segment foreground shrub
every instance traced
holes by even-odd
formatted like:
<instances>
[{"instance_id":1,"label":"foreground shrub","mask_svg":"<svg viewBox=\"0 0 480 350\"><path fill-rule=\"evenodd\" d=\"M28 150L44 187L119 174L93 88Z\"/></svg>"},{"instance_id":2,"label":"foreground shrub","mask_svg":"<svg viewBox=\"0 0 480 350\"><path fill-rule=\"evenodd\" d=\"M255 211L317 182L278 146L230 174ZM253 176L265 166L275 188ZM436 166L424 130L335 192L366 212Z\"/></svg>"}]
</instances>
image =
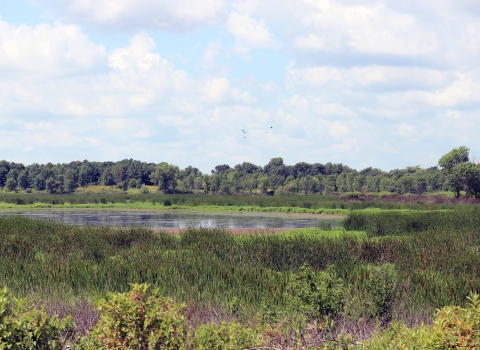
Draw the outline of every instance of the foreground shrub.
<instances>
[{"instance_id":1,"label":"foreground shrub","mask_svg":"<svg viewBox=\"0 0 480 350\"><path fill-rule=\"evenodd\" d=\"M201 325L196 329L192 344L194 349L203 350L231 350L255 348L262 345L262 334L257 329L248 327L236 322L227 323L222 321L219 325L209 324Z\"/></svg>"},{"instance_id":2,"label":"foreground shrub","mask_svg":"<svg viewBox=\"0 0 480 350\"><path fill-rule=\"evenodd\" d=\"M361 348L375 350L392 349L480 349L480 295L474 294L469 298L470 302L465 308L454 306L448 306L439 310L431 326L421 326L416 328L410 329L404 325L397 323L392 324L387 330L376 334L371 341L363 343Z\"/></svg>"},{"instance_id":3,"label":"foreground shrub","mask_svg":"<svg viewBox=\"0 0 480 350\"><path fill-rule=\"evenodd\" d=\"M149 284L132 284L131 292L124 293L109 294L106 299L100 302L99 307L101 314L99 321L93 329L80 343L80 349L163 349L167 350L174 349L184 349L186 345L186 329L185 318L183 313L185 305L175 303L172 299L159 296L157 290L149 290Z\"/></svg>"},{"instance_id":4,"label":"foreground shrub","mask_svg":"<svg viewBox=\"0 0 480 350\"><path fill-rule=\"evenodd\" d=\"M348 288L345 298L344 315L353 320L357 320L365 318L373 318L390 314L396 292L398 281L397 273L393 264L384 264L376 266L371 264L358 267L353 273L359 275L358 282Z\"/></svg>"},{"instance_id":5,"label":"foreground shrub","mask_svg":"<svg viewBox=\"0 0 480 350\"><path fill-rule=\"evenodd\" d=\"M330 266L324 271L316 271L304 264L297 273L293 273L287 287L286 298L288 306L294 310L300 311L308 317L318 317L324 315L333 315L338 313L342 308L345 289L344 284L342 279L335 276L334 266Z\"/></svg>"},{"instance_id":6,"label":"foreground shrub","mask_svg":"<svg viewBox=\"0 0 480 350\"><path fill-rule=\"evenodd\" d=\"M70 316L60 320L56 314L51 317L42 309L39 310L25 305L25 301L13 298L8 292L6 288L0 289L0 349L39 349L60 350L65 348L73 339L75 325Z\"/></svg>"}]
</instances>

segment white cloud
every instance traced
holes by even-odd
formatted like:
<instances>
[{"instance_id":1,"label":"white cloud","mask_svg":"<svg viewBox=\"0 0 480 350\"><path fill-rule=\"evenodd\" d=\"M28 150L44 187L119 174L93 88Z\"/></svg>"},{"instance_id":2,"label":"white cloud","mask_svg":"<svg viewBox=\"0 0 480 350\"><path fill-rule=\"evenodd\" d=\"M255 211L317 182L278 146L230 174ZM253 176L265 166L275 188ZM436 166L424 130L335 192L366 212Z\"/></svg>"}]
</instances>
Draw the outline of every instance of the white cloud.
<instances>
[{"instance_id":1,"label":"white cloud","mask_svg":"<svg viewBox=\"0 0 480 350\"><path fill-rule=\"evenodd\" d=\"M310 50L317 51L321 50L325 48L325 40L316 34L311 33L306 36L297 38L295 41L296 46L301 49L306 50Z\"/></svg>"},{"instance_id":2,"label":"white cloud","mask_svg":"<svg viewBox=\"0 0 480 350\"><path fill-rule=\"evenodd\" d=\"M307 99L303 98L297 94L294 94L290 99L289 101L291 106L295 106L308 107L309 105L309 103Z\"/></svg>"},{"instance_id":3,"label":"white cloud","mask_svg":"<svg viewBox=\"0 0 480 350\"><path fill-rule=\"evenodd\" d=\"M294 86L301 86L305 84L309 84L316 86L327 84L328 82L335 81L347 86L379 84L388 86L403 85L407 85L427 88L437 86L441 86L455 78L453 74L429 68L405 67L370 65L368 66L360 66L349 68L339 68L332 66L321 66L298 69L293 66L288 68L286 72L286 79L288 84Z\"/></svg>"},{"instance_id":4,"label":"white cloud","mask_svg":"<svg viewBox=\"0 0 480 350\"><path fill-rule=\"evenodd\" d=\"M213 78L206 80L201 88L201 91L204 97L206 102L215 103L233 102L248 103L254 102L255 98L251 96L250 92L242 91L237 88L230 87L230 83L229 79L222 77L218 78Z\"/></svg>"},{"instance_id":5,"label":"white cloud","mask_svg":"<svg viewBox=\"0 0 480 350\"><path fill-rule=\"evenodd\" d=\"M318 30L319 34L326 32L328 37L317 37L317 40L325 41L328 48L339 45L331 40L342 42L342 47L352 49L359 52L373 54L390 54L404 56L416 56L430 54L436 51L438 47L436 36L424 28L420 26L415 17L409 14L396 12L381 2L377 2L373 6L363 5L348 6L328 1L307 1L312 7L313 12L303 19L305 24ZM336 31L341 35L331 35L331 31Z\"/></svg>"},{"instance_id":6,"label":"white cloud","mask_svg":"<svg viewBox=\"0 0 480 350\"><path fill-rule=\"evenodd\" d=\"M214 102L219 102L223 101L226 96L230 86L229 80L225 78L214 78L206 81L202 89L202 91L207 100Z\"/></svg>"},{"instance_id":7,"label":"white cloud","mask_svg":"<svg viewBox=\"0 0 480 350\"><path fill-rule=\"evenodd\" d=\"M410 138L416 136L417 134L418 133L416 128L412 125L403 122L397 125L396 126L396 133L401 136Z\"/></svg>"},{"instance_id":8,"label":"white cloud","mask_svg":"<svg viewBox=\"0 0 480 350\"><path fill-rule=\"evenodd\" d=\"M0 20L0 70L8 76L16 76L25 75L38 77L43 76L60 76L70 74L81 74L103 67L106 54L106 49L102 46L93 44L79 27L64 25L57 23L53 26L46 24L39 24L35 26L21 25L17 27Z\"/></svg>"},{"instance_id":9,"label":"white cloud","mask_svg":"<svg viewBox=\"0 0 480 350\"><path fill-rule=\"evenodd\" d=\"M38 4L52 24L24 25L18 26L0 21L0 148L23 162L40 161L48 154L51 160L136 158L149 161L166 161L181 165L193 164L206 170L219 163L251 161L264 165L272 156L282 156L289 163L300 161L320 162L335 161L358 167L376 166L386 169L414 164L431 165L431 155L463 143L479 152L480 71L477 67L480 53L479 8L466 0L458 4L448 0L415 2L411 0L392 2L381 0L279 0L274 3L257 0L234 0L226 5L223 0L208 0L204 2L153 0L53 0L60 12L51 12L47 2L32 0ZM118 45L126 33L133 33L130 43ZM245 139L241 129L249 129ZM18 142L27 139L28 147Z\"/></svg>"},{"instance_id":10,"label":"white cloud","mask_svg":"<svg viewBox=\"0 0 480 350\"><path fill-rule=\"evenodd\" d=\"M330 124L329 129L329 133L334 136L342 136L346 135L350 133L350 128L346 125L342 123L338 122L334 122Z\"/></svg>"},{"instance_id":11,"label":"white cloud","mask_svg":"<svg viewBox=\"0 0 480 350\"><path fill-rule=\"evenodd\" d=\"M217 42L211 42L208 46L203 55L201 66L205 69L208 70L212 70L217 67L215 61L220 52L221 46L222 46L220 42L216 41Z\"/></svg>"},{"instance_id":12,"label":"white cloud","mask_svg":"<svg viewBox=\"0 0 480 350\"><path fill-rule=\"evenodd\" d=\"M461 104L474 102L479 103L480 101L480 82L469 75L461 73L457 73L459 78L447 86L434 92L418 91L405 92L405 101L419 101L436 106L455 106Z\"/></svg>"},{"instance_id":13,"label":"white cloud","mask_svg":"<svg viewBox=\"0 0 480 350\"><path fill-rule=\"evenodd\" d=\"M320 103L314 107L314 111L320 115L323 116L336 116L355 117L356 115L350 108L337 103L328 103L326 104Z\"/></svg>"},{"instance_id":14,"label":"white cloud","mask_svg":"<svg viewBox=\"0 0 480 350\"><path fill-rule=\"evenodd\" d=\"M174 1L162 0L55 0L56 7L70 20L81 20L94 23L98 25L121 29L139 30L144 29L186 30L202 25L219 23L224 13L225 4L223 0L205 0L200 2L192 0L178 0Z\"/></svg>"},{"instance_id":15,"label":"white cloud","mask_svg":"<svg viewBox=\"0 0 480 350\"><path fill-rule=\"evenodd\" d=\"M268 30L264 22L265 21L259 21L246 14L243 14L233 11L230 15L227 25L229 32L235 36L237 42L240 46L244 46L256 48L267 48L277 46L278 42L273 39L272 35Z\"/></svg>"},{"instance_id":16,"label":"white cloud","mask_svg":"<svg viewBox=\"0 0 480 350\"><path fill-rule=\"evenodd\" d=\"M52 67L40 65L45 62L39 57L39 67L45 69L42 73L42 80L31 80L29 76L18 79L4 79L0 84L0 93L5 104L4 112L18 108L45 112L58 115L105 116L118 116L127 114L134 109L142 108L163 103L168 96L191 90L192 81L185 72L177 70L157 53L153 52L155 45L153 41L146 33L140 33L132 38L130 44L125 47L116 49L108 56L104 55L98 65L104 67L103 71L83 72L82 78L78 79L75 73L80 73L78 65L74 60L59 63L59 67L63 63L64 76L58 79L59 72ZM83 35L71 36L68 45L72 47L96 47ZM62 41L53 43L50 52L59 53L64 46ZM30 42L25 41L25 45L29 44L36 45L34 37L28 37ZM62 54L50 55L58 61ZM6 63L0 61L0 67L8 67ZM31 57L32 66L35 70L34 57ZM51 59L51 65L55 66L55 60ZM24 62L17 62L21 68ZM90 53L86 50L87 58ZM63 26L59 31L63 32ZM55 76L56 80L52 81Z\"/></svg>"}]
</instances>

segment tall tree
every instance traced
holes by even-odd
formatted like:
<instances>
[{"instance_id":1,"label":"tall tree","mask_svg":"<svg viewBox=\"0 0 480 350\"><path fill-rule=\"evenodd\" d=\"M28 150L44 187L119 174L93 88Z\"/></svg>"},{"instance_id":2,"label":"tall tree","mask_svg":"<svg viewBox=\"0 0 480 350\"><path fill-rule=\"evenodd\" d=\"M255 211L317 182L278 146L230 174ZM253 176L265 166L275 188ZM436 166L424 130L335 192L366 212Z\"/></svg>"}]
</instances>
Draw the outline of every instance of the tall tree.
<instances>
[{"instance_id":1,"label":"tall tree","mask_svg":"<svg viewBox=\"0 0 480 350\"><path fill-rule=\"evenodd\" d=\"M175 191L176 185L176 176L179 171L178 166L171 165L165 162L162 162L157 165L154 171L150 177L154 184L159 186L159 189L163 190L166 194L170 186L174 192Z\"/></svg>"},{"instance_id":2,"label":"tall tree","mask_svg":"<svg viewBox=\"0 0 480 350\"><path fill-rule=\"evenodd\" d=\"M475 176L474 164L469 162L469 148L462 146L452 150L440 158L438 162L439 166L442 167L446 175L447 181L453 191L454 191L457 198L460 196L460 191L465 190L467 197L472 186L471 184L473 180L472 176Z\"/></svg>"}]
</instances>

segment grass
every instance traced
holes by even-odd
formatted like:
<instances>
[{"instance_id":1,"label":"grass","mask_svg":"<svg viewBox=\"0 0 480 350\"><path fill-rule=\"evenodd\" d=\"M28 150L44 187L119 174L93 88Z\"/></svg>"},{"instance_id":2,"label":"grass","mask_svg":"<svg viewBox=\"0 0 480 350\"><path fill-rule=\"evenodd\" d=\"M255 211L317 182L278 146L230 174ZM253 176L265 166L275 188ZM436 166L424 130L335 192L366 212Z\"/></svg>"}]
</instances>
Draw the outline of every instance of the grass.
<instances>
[{"instance_id":1,"label":"grass","mask_svg":"<svg viewBox=\"0 0 480 350\"><path fill-rule=\"evenodd\" d=\"M104 203L72 204L67 202L55 204L38 202L30 204L22 204L4 203L0 202L0 209L16 209L20 210L29 209L126 209L149 210L195 210L200 211L255 212L271 212L305 214L317 214L340 215L345 215L350 211L346 209L328 209L324 208L318 209L311 209L296 207L269 207L247 206L218 206L214 205L208 206L200 206L166 205L147 202Z\"/></svg>"},{"instance_id":2,"label":"grass","mask_svg":"<svg viewBox=\"0 0 480 350\"><path fill-rule=\"evenodd\" d=\"M30 206L39 204L56 206L71 205L117 205L125 207L134 206L155 208L159 206L196 207L232 207L237 208L241 207L270 208L283 208L287 210L291 208L299 208L313 210L323 209L348 210L359 210L367 208L375 208L388 210L399 209L429 210L446 209L454 209L462 206L463 200L449 199L442 196L371 196L361 199L349 199L341 196L331 195L321 195L269 196L245 196L237 195L233 196L178 194L164 195L159 193L139 194L120 191L116 193L82 193L55 195L37 192L33 193L10 193L0 192L0 202L7 206ZM476 203L474 199L466 203Z\"/></svg>"},{"instance_id":3,"label":"grass","mask_svg":"<svg viewBox=\"0 0 480 350\"><path fill-rule=\"evenodd\" d=\"M367 209L360 211L354 211L350 212L348 217L344 224L346 229L351 230L359 230L366 231L369 237L391 235L400 235L411 234L431 230L459 230L467 228L475 230L480 230L480 213L477 206L459 208L456 210L437 210L433 211L405 210L396 210L384 211L376 209Z\"/></svg>"},{"instance_id":4,"label":"grass","mask_svg":"<svg viewBox=\"0 0 480 350\"><path fill-rule=\"evenodd\" d=\"M258 235L234 236L223 230L213 229L190 229L175 237L143 228L116 229L105 227L75 227L57 223L31 220L21 217L0 218L0 275L4 283L14 292L25 295L31 292L48 294L53 293L68 295L102 295L110 291L126 291L131 283L150 283L158 287L164 295L172 295L183 301L226 303L238 297L248 314L258 309L265 297L271 298L280 307L284 306L283 289L291 273L306 263L318 271L334 264L336 273L349 285L359 285L363 277L360 267L366 264L394 264L402 286L396 291L398 300L409 300L411 308L437 308L447 304L462 304L470 290L480 290L479 272L480 258L476 247L480 246L480 239L474 226L454 230L447 226L420 232L412 236L392 236L368 238L366 231L307 229L294 230L277 235Z\"/></svg>"},{"instance_id":5,"label":"grass","mask_svg":"<svg viewBox=\"0 0 480 350\"><path fill-rule=\"evenodd\" d=\"M148 283L158 288L161 295L170 296L194 306L197 310L210 308L241 321L295 313L287 296L290 283L297 278L304 266L310 266L313 274L331 270L344 286L341 303L343 309L341 317L359 322L379 322L424 320L446 305L465 305L470 292L480 292L480 220L477 207L463 206L455 210L387 210L372 209L351 211L343 228L316 228L291 230L277 235L265 234L235 236L222 229L188 229L176 236L139 227L120 229L105 227L81 227L14 216L0 218L0 274L2 281L14 294L52 303L52 297L69 305L91 303L111 292L126 292L132 283Z\"/></svg>"}]
</instances>

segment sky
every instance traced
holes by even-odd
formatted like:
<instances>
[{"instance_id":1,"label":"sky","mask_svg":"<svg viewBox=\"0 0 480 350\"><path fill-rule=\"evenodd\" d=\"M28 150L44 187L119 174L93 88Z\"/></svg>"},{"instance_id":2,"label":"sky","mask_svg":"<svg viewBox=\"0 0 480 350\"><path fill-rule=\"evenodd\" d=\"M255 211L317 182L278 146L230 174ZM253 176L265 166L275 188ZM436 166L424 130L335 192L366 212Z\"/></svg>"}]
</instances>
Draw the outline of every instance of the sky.
<instances>
[{"instance_id":1,"label":"sky","mask_svg":"<svg viewBox=\"0 0 480 350\"><path fill-rule=\"evenodd\" d=\"M282 157L285 164L341 162L358 170L371 166L386 170L416 165L423 167L435 166L442 155L462 145L470 148L472 157L480 161L480 3L476 0L408 0L385 1L363 0L59 0L0 0L0 159L24 163L62 163L76 160L115 161L131 158L147 162L167 162L183 167L192 165L207 173L217 165L247 162L265 166L272 157Z\"/></svg>"}]
</instances>

